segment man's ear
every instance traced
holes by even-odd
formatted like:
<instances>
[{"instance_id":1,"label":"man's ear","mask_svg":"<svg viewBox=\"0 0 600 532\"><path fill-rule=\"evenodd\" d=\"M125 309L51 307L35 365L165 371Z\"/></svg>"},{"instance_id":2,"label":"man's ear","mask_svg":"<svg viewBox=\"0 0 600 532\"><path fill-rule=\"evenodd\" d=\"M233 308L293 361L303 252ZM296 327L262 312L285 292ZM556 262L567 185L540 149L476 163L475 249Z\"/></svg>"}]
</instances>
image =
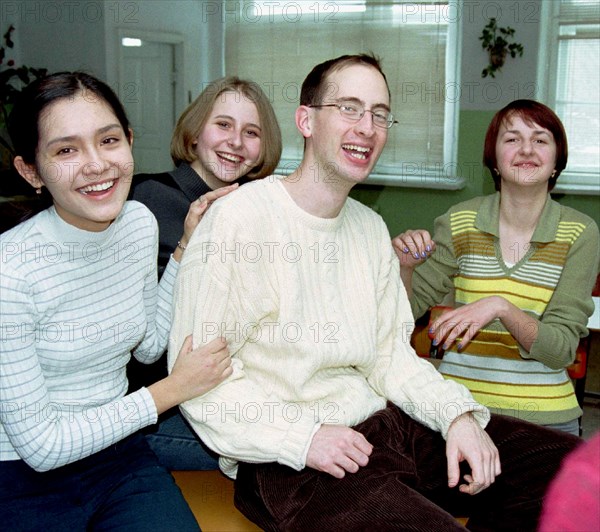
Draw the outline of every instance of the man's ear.
<instances>
[{"instance_id":1,"label":"man's ear","mask_svg":"<svg viewBox=\"0 0 600 532\"><path fill-rule=\"evenodd\" d=\"M21 156L16 156L13 162L15 167L18 172L33 188L37 189L41 188L44 184L39 175L34 165L25 162Z\"/></svg>"},{"instance_id":2,"label":"man's ear","mask_svg":"<svg viewBox=\"0 0 600 532\"><path fill-rule=\"evenodd\" d=\"M296 126L304 138L308 138L312 136L312 121L313 115L312 110L309 106L300 105L296 110L295 116Z\"/></svg>"}]
</instances>

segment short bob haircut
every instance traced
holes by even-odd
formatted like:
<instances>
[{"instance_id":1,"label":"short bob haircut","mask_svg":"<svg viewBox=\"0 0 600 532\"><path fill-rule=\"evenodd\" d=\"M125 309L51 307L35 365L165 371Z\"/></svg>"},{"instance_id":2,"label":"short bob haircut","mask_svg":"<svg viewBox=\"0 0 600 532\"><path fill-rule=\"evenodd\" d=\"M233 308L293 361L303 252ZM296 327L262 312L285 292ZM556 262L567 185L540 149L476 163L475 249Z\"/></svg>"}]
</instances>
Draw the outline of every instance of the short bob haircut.
<instances>
[{"instance_id":1,"label":"short bob haircut","mask_svg":"<svg viewBox=\"0 0 600 532\"><path fill-rule=\"evenodd\" d=\"M302 85L300 99L300 105L309 106L320 105L328 91L329 84L325 81L329 75L346 67L356 65L362 65L371 66L381 74L385 81L389 96L391 101L391 95L386 77L381 68L381 62L379 58L372 54L358 54L354 55L344 55L324 62L315 66L305 79Z\"/></svg>"},{"instance_id":2,"label":"short bob haircut","mask_svg":"<svg viewBox=\"0 0 600 532\"><path fill-rule=\"evenodd\" d=\"M272 174L277 166L281 155L282 147L281 133L277 119L271 104L263 91L256 83L233 76L229 76L211 82L193 102L184 110L177 123L171 141L171 157L177 167L183 162L191 163L197 159L197 155L194 149L194 143L207 123L215 103L220 95L226 92L234 92L248 99L256 105L261 127L261 142L259 162L245 177L249 179L261 178Z\"/></svg>"},{"instance_id":3,"label":"short bob haircut","mask_svg":"<svg viewBox=\"0 0 600 532\"><path fill-rule=\"evenodd\" d=\"M485 139L483 159L484 166L488 168L494 180L496 190L500 191L501 179L497 172L496 144L500 128L506 122L510 122L514 116L520 116L527 125L536 124L550 131L553 135L556 147L555 175L548 180L548 191L553 189L560 174L567 165L568 155L568 147L566 134L563 124L555 113L547 106L534 100L520 99L512 102L496 113L488 128Z\"/></svg>"}]
</instances>

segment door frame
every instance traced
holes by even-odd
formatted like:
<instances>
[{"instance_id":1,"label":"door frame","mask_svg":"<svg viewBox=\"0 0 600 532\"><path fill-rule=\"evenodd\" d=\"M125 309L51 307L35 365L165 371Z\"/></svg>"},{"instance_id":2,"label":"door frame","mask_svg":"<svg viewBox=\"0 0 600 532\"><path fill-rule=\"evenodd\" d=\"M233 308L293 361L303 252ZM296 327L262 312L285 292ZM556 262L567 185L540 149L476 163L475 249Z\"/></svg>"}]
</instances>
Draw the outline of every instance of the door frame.
<instances>
[{"instance_id":1,"label":"door frame","mask_svg":"<svg viewBox=\"0 0 600 532\"><path fill-rule=\"evenodd\" d=\"M123 98L124 63L123 59L121 42L124 37L136 38L150 42L159 43L165 43L173 46L174 56L175 81L173 90L174 100L174 117L175 123L181 113L187 105L185 96L184 73L184 35L173 32L163 32L152 30L121 28L117 28L117 45L118 81L117 85L119 98Z\"/></svg>"}]
</instances>

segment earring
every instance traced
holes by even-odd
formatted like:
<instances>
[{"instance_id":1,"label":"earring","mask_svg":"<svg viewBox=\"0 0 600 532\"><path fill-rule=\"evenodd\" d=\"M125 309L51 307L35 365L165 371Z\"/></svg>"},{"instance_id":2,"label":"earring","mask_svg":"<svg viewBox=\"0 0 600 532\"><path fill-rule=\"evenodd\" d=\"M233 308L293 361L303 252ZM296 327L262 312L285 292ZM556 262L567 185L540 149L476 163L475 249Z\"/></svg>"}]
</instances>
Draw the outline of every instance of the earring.
<instances>
[{"instance_id":1,"label":"earring","mask_svg":"<svg viewBox=\"0 0 600 532\"><path fill-rule=\"evenodd\" d=\"M500 176L500 173L498 169L496 168L494 168L494 171L497 176Z\"/></svg>"},{"instance_id":2,"label":"earring","mask_svg":"<svg viewBox=\"0 0 600 532\"><path fill-rule=\"evenodd\" d=\"M39 187L35 189L35 191L37 195L41 195L42 193L42 187Z\"/></svg>"},{"instance_id":3,"label":"earring","mask_svg":"<svg viewBox=\"0 0 600 532\"><path fill-rule=\"evenodd\" d=\"M551 178L554 178L557 172L556 169L554 169L551 175Z\"/></svg>"}]
</instances>

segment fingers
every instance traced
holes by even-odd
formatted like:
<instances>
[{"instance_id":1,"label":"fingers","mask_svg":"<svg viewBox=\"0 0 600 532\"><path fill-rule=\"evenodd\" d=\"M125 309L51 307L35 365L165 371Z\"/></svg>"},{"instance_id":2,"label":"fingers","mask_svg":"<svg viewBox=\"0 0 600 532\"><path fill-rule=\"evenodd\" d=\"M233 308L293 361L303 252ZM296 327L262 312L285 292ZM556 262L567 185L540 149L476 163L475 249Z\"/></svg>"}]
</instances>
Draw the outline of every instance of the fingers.
<instances>
[{"instance_id":1,"label":"fingers","mask_svg":"<svg viewBox=\"0 0 600 532\"><path fill-rule=\"evenodd\" d=\"M467 481L459 486L459 492L467 494L474 495L480 492L489 487L489 484L486 484L475 481L471 475L465 475L463 480Z\"/></svg>"},{"instance_id":2,"label":"fingers","mask_svg":"<svg viewBox=\"0 0 600 532\"><path fill-rule=\"evenodd\" d=\"M239 187L238 183L234 183L234 184L219 188L215 190L209 192L203 195L200 199L204 199L207 203L211 203L217 199L224 196L228 194Z\"/></svg>"},{"instance_id":3,"label":"fingers","mask_svg":"<svg viewBox=\"0 0 600 532\"><path fill-rule=\"evenodd\" d=\"M232 371L231 364L231 358L225 338L216 338L207 344L194 350L193 355L199 357L200 359L206 366L213 367L217 373L230 375Z\"/></svg>"},{"instance_id":4,"label":"fingers","mask_svg":"<svg viewBox=\"0 0 600 532\"><path fill-rule=\"evenodd\" d=\"M336 478L343 478L346 472L351 473L356 473L360 467L363 467L367 465L369 461L369 457L372 451L372 446L361 433L356 433L355 439L351 443L337 458L335 463L332 466L332 471L336 471L336 476L342 474Z\"/></svg>"},{"instance_id":5,"label":"fingers","mask_svg":"<svg viewBox=\"0 0 600 532\"><path fill-rule=\"evenodd\" d=\"M452 460L448 456L448 484L449 488L455 488L458 484L458 490L465 494L474 495L482 491L494 482L496 475L489 470L484 471L485 461L476 463L474 468L472 463L472 474L465 474L463 477L464 482L459 485L460 477L460 467L458 458L456 455Z\"/></svg>"},{"instance_id":6,"label":"fingers","mask_svg":"<svg viewBox=\"0 0 600 532\"><path fill-rule=\"evenodd\" d=\"M186 245L189 240L194 230L212 203L216 200L228 194L240 186L236 183L208 192L191 203L184 222L184 237L181 239Z\"/></svg>"},{"instance_id":7,"label":"fingers","mask_svg":"<svg viewBox=\"0 0 600 532\"><path fill-rule=\"evenodd\" d=\"M198 348L198 350L205 350L210 353L215 353L223 349L227 348L227 343L224 337L217 337L212 340L203 346Z\"/></svg>"},{"instance_id":8,"label":"fingers","mask_svg":"<svg viewBox=\"0 0 600 532\"><path fill-rule=\"evenodd\" d=\"M392 241L393 246L397 254L409 254L416 260L425 260L435 249L435 243L432 239L428 231L424 230L408 230L394 238Z\"/></svg>"},{"instance_id":9,"label":"fingers","mask_svg":"<svg viewBox=\"0 0 600 532\"><path fill-rule=\"evenodd\" d=\"M502 311L503 307L506 302L504 298L496 296L482 298L450 311L444 313L433 322L428 332L431 337L435 337L435 345L441 344L444 340L444 349L446 349L462 336L457 348L462 349L469 343L482 328L496 319L501 319Z\"/></svg>"},{"instance_id":10,"label":"fingers","mask_svg":"<svg viewBox=\"0 0 600 532\"><path fill-rule=\"evenodd\" d=\"M205 194L200 197L192 203L200 214L203 214L214 201L228 194L240 186L236 183L231 185L230 185L216 189Z\"/></svg>"},{"instance_id":11,"label":"fingers","mask_svg":"<svg viewBox=\"0 0 600 532\"><path fill-rule=\"evenodd\" d=\"M362 434L357 433L360 437L347 446L342 448L339 454L335 458L327 467L325 471L331 474L337 478L343 478L346 473L356 473L360 467L364 467L368 464L370 455L372 451L372 447Z\"/></svg>"},{"instance_id":12,"label":"fingers","mask_svg":"<svg viewBox=\"0 0 600 532\"><path fill-rule=\"evenodd\" d=\"M481 310L472 306L477 303L470 303L459 308L445 312L432 323L428 331L433 340L433 345L438 345L443 344L443 349L447 350L458 340L456 348L459 350L464 348L489 320L482 314Z\"/></svg>"},{"instance_id":13,"label":"fingers","mask_svg":"<svg viewBox=\"0 0 600 532\"><path fill-rule=\"evenodd\" d=\"M355 473L362 467L367 465L373 449L371 445L361 433L347 427L334 425L322 425L313 437L307 456L306 465L313 468L327 473L337 478L343 478L346 473Z\"/></svg>"},{"instance_id":14,"label":"fingers","mask_svg":"<svg viewBox=\"0 0 600 532\"><path fill-rule=\"evenodd\" d=\"M347 457L353 462L352 470L346 469L347 471L352 472L358 471L359 466L362 467L367 466L373 447L361 433L356 432L353 440L347 451Z\"/></svg>"},{"instance_id":15,"label":"fingers","mask_svg":"<svg viewBox=\"0 0 600 532\"><path fill-rule=\"evenodd\" d=\"M476 329L468 335L464 335L457 347L462 349L479 328L478 324L470 322L468 318L462 316L464 310L466 306L461 307L444 313L433 322L428 332L434 336L433 344L436 345L443 343L443 349L447 350L468 328Z\"/></svg>"},{"instance_id":16,"label":"fingers","mask_svg":"<svg viewBox=\"0 0 600 532\"><path fill-rule=\"evenodd\" d=\"M456 348L461 349L468 343L473 334L466 334L461 337L464 331L476 324L469 324L465 322L446 321L443 323L434 322L430 330L431 333L436 335L432 343L436 346L443 342L443 349L448 350L460 336L460 341Z\"/></svg>"},{"instance_id":17,"label":"fingers","mask_svg":"<svg viewBox=\"0 0 600 532\"><path fill-rule=\"evenodd\" d=\"M459 340L458 337L461 333L457 333L457 337L451 341L458 339L457 349L460 350L464 348L471 340L477 333L481 328L479 323L471 323L469 324L465 323L465 328L462 332L462 337Z\"/></svg>"},{"instance_id":18,"label":"fingers","mask_svg":"<svg viewBox=\"0 0 600 532\"><path fill-rule=\"evenodd\" d=\"M464 482L459 485L459 490L463 493L473 495L482 491L490 486L501 472L499 451L489 436L478 424L470 414L463 414L454 420L449 429L447 437L448 486L452 488L458 486L460 479L460 461L466 460L472 471L463 477Z\"/></svg>"},{"instance_id":19,"label":"fingers","mask_svg":"<svg viewBox=\"0 0 600 532\"><path fill-rule=\"evenodd\" d=\"M192 335L188 335L184 340L179 353L181 355L188 352L192 351L193 342L192 339Z\"/></svg>"},{"instance_id":20,"label":"fingers","mask_svg":"<svg viewBox=\"0 0 600 532\"><path fill-rule=\"evenodd\" d=\"M449 315L454 311L449 312L444 314L432 323L428 331L430 337L433 336L433 345L436 346L443 343L443 348L448 349L452 344L454 340L450 341L450 337L456 328L460 326L460 323ZM457 333L453 338L457 337Z\"/></svg>"},{"instance_id":21,"label":"fingers","mask_svg":"<svg viewBox=\"0 0 600 532\"><path fill-rule=\"evenodd\" d=\"M470 495L474 495L486 489L495 482L495 478L500 474L499 463L499 456L497 460L492 457L485 457L479 465L479 467L473 469L472 474L466 474L463 478L465 482L459 486L459 491Z\"/></svg>"},{"instance_id":22,"label":"fingers","mask_svg":"<svg viewBox=\"0 0 600 532\"><path fill-rule=\"evenodd\" d=\"M448 485L451 489L458 485L460 478L460 469L458 457L455 455L452 456L448 455L447 458L447 465Z\"/></svg>"},{"instance_id":23,"label":"fingers","mask_svg":"<svg viewBox=\"0 0 600 532\"><path fill-rule=\"evenodd\" d=\"M231 358L226 340L221 337L215 338L208 343L195 349L191 350L192 341L192 337L188 336L181 350L180 354L184 354L184 348L189 340L189 347L187 351L190 357L196 357L201 365L207 368L213 367L216 372L231 373L228 369L231 365Z\"/></svg>"}]
</instances>

